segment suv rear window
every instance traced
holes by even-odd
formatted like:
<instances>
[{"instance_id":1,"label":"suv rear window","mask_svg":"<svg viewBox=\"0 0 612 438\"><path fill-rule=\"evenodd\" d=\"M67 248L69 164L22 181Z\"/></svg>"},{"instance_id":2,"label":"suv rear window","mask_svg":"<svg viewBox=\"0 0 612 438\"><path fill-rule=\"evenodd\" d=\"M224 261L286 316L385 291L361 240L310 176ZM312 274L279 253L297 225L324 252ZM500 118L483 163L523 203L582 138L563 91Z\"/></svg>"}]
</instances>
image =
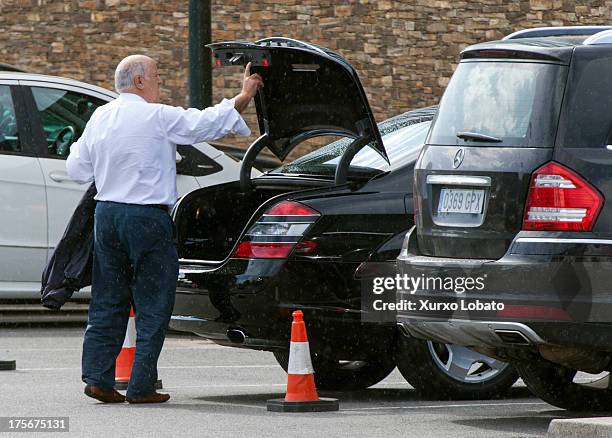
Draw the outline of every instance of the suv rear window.
<instances>
[{"instance_id":1,"label":"suv rear window","mask_svg":"<svg viewBox=\"0 0 612 438\"><path fill-rule=\"evenodd\" d=\"M553 147L567 70L564 66L555 64L514 61L480 61L462 61L456 70L441 101L438 116L432 129L428 144L453 145L523 147ZM463 140L456 135L462 132L468 132L493 137L501 141L479 141L472 139Z\"/></svg>"}]
</instances>

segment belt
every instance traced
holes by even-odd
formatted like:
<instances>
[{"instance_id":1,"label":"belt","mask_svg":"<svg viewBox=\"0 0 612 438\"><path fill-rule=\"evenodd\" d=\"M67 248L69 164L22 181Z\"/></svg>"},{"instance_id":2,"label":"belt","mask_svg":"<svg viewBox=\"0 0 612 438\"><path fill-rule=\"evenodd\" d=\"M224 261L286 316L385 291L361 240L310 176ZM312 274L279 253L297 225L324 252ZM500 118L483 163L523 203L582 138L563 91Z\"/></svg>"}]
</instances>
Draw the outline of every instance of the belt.
<instances>
[{"instance_id":1,"label":"belt","mask_svg":"<svg viewBox=\"0 0 612 438\"><path fill-rule=\"evenodd\" d=\"M162 204L146 204L142 206L149 207L160 209L168 213L170 212L170 208L168 205Z\"/></svg>"}]
</instances>

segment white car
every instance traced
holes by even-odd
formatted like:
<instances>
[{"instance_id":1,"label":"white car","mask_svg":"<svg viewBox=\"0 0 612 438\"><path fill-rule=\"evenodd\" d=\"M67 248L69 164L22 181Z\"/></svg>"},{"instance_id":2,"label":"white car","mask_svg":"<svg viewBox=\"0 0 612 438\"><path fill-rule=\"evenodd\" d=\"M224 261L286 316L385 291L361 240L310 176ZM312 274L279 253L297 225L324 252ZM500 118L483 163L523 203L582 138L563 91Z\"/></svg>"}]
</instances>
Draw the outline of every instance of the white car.
<instances>
[{"instance_id":1,"label":"white car","mask_svg":"<svg viewBox=\"0 0 612 438\"><path fill-rule=\"evenodd\" d=\"M42 271L61 237L74 209L88 185L79 185L68 177L65 167L65 162L70 146L82 132L88 119L97 107L116 98L118 94L99 87L64 78L9 71L0 71L0 299L40 299L40 284ZM177 185L180 196L198 188L238 180L240 163L205 142L194 145L179 145L177 149ZM74 296L84 298L83 293Z\"/></svg>"}]
</instances>

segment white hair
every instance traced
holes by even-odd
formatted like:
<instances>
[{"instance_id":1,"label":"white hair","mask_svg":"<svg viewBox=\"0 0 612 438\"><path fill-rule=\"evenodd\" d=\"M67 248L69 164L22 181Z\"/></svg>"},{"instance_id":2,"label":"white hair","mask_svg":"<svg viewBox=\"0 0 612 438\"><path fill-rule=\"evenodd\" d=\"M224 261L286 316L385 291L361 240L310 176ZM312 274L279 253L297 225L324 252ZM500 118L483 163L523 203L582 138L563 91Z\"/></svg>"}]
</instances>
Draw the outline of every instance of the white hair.
<instances>
[{"instance_id":1,"label":"white hair","mask_svg":"<svg viewBox=\"0 0 612 438\"><path fill-rule=\"evenodd\" d=\"M115 71L115 90L120 93L132 89L134 86L134 80L137 75L148 77L148 68L147 64L152 60L144 55L130 55L122 60L118 65Z\"/></svg>"}]
</instances>

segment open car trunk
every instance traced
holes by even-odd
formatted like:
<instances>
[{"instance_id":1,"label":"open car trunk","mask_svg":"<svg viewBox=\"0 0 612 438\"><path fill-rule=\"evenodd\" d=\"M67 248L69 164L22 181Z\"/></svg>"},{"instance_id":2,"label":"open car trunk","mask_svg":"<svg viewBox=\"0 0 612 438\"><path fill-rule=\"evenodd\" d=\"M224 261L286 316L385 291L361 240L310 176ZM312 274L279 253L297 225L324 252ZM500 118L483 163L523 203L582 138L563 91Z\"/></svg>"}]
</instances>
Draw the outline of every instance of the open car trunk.
<instances>
[{"instance_id":1,"label":"open car trunk","mask_svg":"<svg viewBox=\"0 0 612 438\"><path fill-rule=\"evenodd\" d=\"M174 218L177 228L178 250L180 259L202 262L219 263L230 256L232 250L244 231L250 223L252 218L257 219L273 202L267 203L274 198L280 200L299 190L312 188L312 185L296 186L290 189L285 185L264 185L257 187L246 193L241 192L239 182L232 182L199 189L185 196L179 203L174 214ZM321 185L325 186L330 185L322 180Z\"/></svg>"},{"instance_id":2,"label":"open car trunk","mask_svg":"<svg viewBox=\"0 0 612 438\"><path fill-rule=\"evenodd\" d=\"M178 203L173 215L177 226L179 256L184 260L219 262L230 256L231 252L251 218L258 217L266 208L266 201L301 190L345 184L350 163L357 152L368 145L389 161L375 120L356 72L346 60L330 50L287 38L270 38L253 43L236 41L211 44L215 66L245 65L251 61L251 72L260 74L264 83L255 100L260 136L247 150L242 162L239 182L219 185L201 189L187 195ZM354 139L346 149L337 166L334 180L318 180L314 178L289 178L264 176L254 183L251 179L251 169L258 154L266 147L281 161L301 142L317 136L342 136Z\"/></svg>"}]
</instances>

